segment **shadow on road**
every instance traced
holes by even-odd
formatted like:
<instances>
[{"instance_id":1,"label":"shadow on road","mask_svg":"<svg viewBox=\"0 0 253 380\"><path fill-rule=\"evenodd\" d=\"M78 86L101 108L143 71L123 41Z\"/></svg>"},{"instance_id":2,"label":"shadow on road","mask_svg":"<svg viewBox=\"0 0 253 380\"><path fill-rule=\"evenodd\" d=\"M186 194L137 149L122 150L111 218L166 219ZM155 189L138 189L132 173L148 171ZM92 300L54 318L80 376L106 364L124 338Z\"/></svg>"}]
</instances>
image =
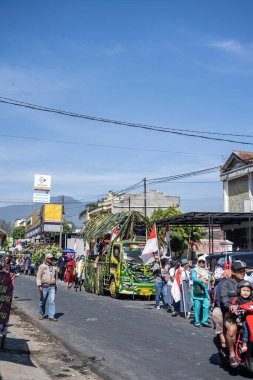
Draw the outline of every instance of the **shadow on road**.
<instances>
[{"instance_id":1,"label":"shadow on road","mask_svg":"<svg viewBox=\"0 0 253 380\"><path fill-rule=\"evenodd\" d=\"M227 366L223 365L222 364L219 358L219 354L217 353L214 354L213 353L209 359L209 362L214 365L217 365L224 370L224 373L228 373L230 376L235 377L239 375L246 378L249 378L249 374L247 370L244 368L240 367L233 369Z\"/></svg>"},{"instance_id":2,"label":"shadow on road","mask_svg":"<svg viewBox=\"0 0 253 380\"><path fill-rule=\"evenodd\" d=\"M20 339L7 337L4 350L0 350L0 360L2 364L1 363L2 366L4 361L5 362L13 363L31 367L36 367L31 360L30 355L30 351L27 342L29 342L29 340L24 339Z\"/></svg>"}]
</instances>

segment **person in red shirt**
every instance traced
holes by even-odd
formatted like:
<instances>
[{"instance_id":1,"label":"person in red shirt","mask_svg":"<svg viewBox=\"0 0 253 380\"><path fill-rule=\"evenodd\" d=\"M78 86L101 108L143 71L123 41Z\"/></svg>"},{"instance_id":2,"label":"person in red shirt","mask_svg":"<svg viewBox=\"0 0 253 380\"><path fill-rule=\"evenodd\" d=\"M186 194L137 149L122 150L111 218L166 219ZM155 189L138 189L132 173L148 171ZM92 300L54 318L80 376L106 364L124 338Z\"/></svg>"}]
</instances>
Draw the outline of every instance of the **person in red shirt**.
<instances>
[{"instance_id":1,"label":"person in red shirt","mask_svg":"<svg viewBox=\"0 0 253 380\"><path fill-rule=\"evenodd\" d=\"M67 288L71 288L73 284L74 287L75 281L75 276L76 264L74 259L72 255L66 255L66 256L69 260L66 264L66 273L65 271L66 286Z\"/></svg>"}]
</instances>

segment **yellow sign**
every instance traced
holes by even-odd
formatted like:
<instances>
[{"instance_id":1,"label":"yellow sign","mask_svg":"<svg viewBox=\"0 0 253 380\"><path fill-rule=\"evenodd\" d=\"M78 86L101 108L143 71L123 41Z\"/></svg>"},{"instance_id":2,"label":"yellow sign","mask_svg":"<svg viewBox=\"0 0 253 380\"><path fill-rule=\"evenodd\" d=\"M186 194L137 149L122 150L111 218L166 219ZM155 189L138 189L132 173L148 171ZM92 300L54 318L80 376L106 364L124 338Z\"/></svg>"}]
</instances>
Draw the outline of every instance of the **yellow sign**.
<instances>
[{"instance_id":1,"label":"yellow sign","mask_svg":"<svg viewBox=\"0 0 253 380\"><path fill-rule=\"evenodd\" d=\"M60 224L62 217L62 205L60 204L45 204L43 207L43 218L45 222L51 222L55 223L59 222Z\"/></svg>"}]
</instances>

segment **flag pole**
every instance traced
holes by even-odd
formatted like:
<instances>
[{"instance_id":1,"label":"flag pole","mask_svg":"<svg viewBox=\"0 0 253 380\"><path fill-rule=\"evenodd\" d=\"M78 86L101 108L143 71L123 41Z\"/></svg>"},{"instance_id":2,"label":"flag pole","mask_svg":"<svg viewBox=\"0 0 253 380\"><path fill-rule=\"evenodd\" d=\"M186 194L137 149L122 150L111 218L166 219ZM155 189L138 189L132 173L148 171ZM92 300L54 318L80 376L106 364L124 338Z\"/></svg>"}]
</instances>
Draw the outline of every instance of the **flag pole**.
<instances>
[{"instance_id":1,"label":"flag pole","mask_svg":"<svg viewBox=\"0 0 253 380\"><path fill-rule=\"evenodd\" d=\"M185 300L184 293L183 280L181 278L181 272L180 274L180 278L182 285L182 292L183 306L185 318L186 318L186 313Z\"/></svg>"}]
</instances>

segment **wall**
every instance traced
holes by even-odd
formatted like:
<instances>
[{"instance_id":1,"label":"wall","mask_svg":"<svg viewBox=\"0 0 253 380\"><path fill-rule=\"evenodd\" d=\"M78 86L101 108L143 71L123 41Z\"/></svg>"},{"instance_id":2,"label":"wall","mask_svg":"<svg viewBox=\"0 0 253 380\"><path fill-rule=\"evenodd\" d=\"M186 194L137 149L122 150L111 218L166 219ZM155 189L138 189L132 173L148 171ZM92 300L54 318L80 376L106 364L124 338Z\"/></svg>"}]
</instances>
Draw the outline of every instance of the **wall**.
<instances>
[{"instance_id":1,"label":"wall","mask_svg":"<svg viewBox=\"0 0 253 380\"><path fill-rule=\"evenodd\" d=\"M229 212L244 212L244 200L249 199L248 177L249 176L245 176L231 180L228 181L228 187L229 207Z\"/></svg>"}]
</instances>

